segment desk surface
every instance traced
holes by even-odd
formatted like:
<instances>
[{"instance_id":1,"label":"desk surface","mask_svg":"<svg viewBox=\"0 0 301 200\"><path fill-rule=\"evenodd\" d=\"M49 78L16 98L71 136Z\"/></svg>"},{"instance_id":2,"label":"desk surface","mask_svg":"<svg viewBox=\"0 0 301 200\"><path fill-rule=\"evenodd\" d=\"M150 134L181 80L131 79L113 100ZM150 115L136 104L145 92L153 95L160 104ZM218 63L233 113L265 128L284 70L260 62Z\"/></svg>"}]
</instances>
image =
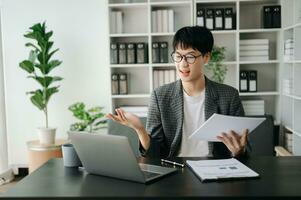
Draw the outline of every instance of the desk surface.
<instances>
[{"instance_id":1,"label":"desk surface","mask_svg":"<svg viewBox=\"0 0 301 200\"><path fill-rule=\"evenodd\" d=\"M6 193L2 197L24 197L31 198L36 197L45 198L59 198L70 197L91 198L95 197L102 198L126 198L130 199L137 198L179 198L183 199L188 198L214 198L227 197L231 199L235 197L242 198L258 199L258 197L276 197L280 199L289 198L301 198L301 157L253 157L253 158L243 162L248 166L260 174L260 179L253 179L233 180L203 183L186 167L183 169L179 168L178 172L170 175L148 185L100 176L90 175L78 170L74 168L64 168L62 159L52 159L28 176L23 179ZM159 160L140 159L143 163L160 164Z\"/></svg>"}]
</instances>

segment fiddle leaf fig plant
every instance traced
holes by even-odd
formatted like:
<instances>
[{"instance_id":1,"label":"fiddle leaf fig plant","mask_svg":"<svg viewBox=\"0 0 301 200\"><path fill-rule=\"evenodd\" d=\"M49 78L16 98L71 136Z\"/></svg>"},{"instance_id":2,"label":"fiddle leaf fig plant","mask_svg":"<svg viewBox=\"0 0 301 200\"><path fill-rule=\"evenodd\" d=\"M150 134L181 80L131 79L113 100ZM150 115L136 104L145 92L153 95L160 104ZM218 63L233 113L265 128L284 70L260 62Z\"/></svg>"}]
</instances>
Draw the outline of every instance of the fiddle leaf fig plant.
<instances>
[{"instance_id":1,"label":"fiddle leaf fig plant","mask_svg":"<svg viewBox=\"0 0 301 200\"><path fill-rule=\"evenodd\" d=\"M93 107L89 109L85 110L86 105L82 102L78 102L71 105L68 109L72 112L74 117L80 120L80 122L77 122L73 124L71 124L70 129L72 131L86 131L91 132L89 133L95 132L100 129L106 127L107 120L106 119L102 119L105 115L102 111L103 107Z\"/></svg>"},{"instance_id":2,"label":"fiddle leaf fig plant","mask_svg":"<svg viewBox=\"0 0 301 200\"><path fill-rule=\"evenodd\" d=\"M211 78L215 81L219 83L223 83L227 72L227 67L222 63L225 58L225 47L219 47L215 45L214 45L213 49L211 53L211 57L210 61L207 66L206 64L207 69L211 71L212 73Z\"/></svg>"},{"instance_id":3,"label":"fiddle leaf fig plant","mask_svg":"<svg viewBox=\"0 0 301 200\"><path fill-rule=\"evenodd\" d=\"M53 94L57 93L59 90L59 85L53 86L54 83L62 80L62 78L58 76L51 76L50 72L57 67L63 62L52 58L53 56L59 49L51 50L53 46L54 42L49 39L53 36L53 31L46 31L46 27L45 23L38 23L29 28L31 30L25 34L24 37L30 39L32 42L25 43L25 46L30 48L29 57L25 60L19 63L19 67L24 70L29 74L26 78L34 79L40 86L40 88L32 91L27 92L28 95L31 95L30 100L38 109L43 111L45 115L45 124L48 129L48 105L49 101Z\"/></svg>"}]
</instances>

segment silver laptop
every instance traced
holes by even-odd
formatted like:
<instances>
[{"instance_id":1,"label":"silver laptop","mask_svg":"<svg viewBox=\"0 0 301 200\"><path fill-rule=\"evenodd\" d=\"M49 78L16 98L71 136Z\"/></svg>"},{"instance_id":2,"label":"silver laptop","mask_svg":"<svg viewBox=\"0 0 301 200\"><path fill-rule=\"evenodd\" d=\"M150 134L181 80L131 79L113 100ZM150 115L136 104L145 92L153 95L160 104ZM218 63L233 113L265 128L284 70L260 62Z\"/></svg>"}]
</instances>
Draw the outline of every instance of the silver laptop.
<instances>
[{"instance_id":1,"label":"silver laptop","mask_svg":"<svg viewBox=\"0 0 301 200\"><path fill-rule=\"evenodd\" d=\"M177 171L177 169L153 165L138 163L137 159L134 154L127 137L123 136L110 135L106 134L96 134L86 133L70 132L70 137L71 141L74 146L77 153L86 171L91 174L101 175L143 183L147 183L163 176L171 173Z\"/></svg>"}]
</instances>

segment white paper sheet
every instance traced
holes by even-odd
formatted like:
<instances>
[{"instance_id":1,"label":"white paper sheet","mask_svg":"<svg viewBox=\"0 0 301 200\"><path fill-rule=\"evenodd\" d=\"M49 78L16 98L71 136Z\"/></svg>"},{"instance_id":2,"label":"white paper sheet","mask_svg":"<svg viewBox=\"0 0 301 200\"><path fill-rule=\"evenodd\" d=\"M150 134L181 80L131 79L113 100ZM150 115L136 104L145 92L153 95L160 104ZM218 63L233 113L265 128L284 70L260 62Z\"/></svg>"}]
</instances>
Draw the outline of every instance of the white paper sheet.
<instances>
[{"instance_id":1,"label":"white paper sheet","mask_svg":"<svg viewBox=\"0 0 301 200\"><path fill-rule=\"evenodd\" d=\"M217 136L221 134L223 132L227 133L231 131L232 130L239 134L242 134L243 129L248 129L250 134L258 125L260 125L266 118L244 117L229 116L225 115L217 114L213 114L206 122L189 136L189 139L196 139L210 141L219 142L221 141L217 139Z\"/></svg>"},{"instance_id":2,"label":"white paper sheet","mask_svg":"<svg viewBox=\"0 0 301 200\"><path fill-rule=\"evenodd\" d=\"M255 172L234 158L229 158L231 159L208 160L187 160L186 163L202 181L209 180L221 179L230 178L236 178L253 177L257 177L260 175L259 174Z\"/></svg>"}]
</instances>

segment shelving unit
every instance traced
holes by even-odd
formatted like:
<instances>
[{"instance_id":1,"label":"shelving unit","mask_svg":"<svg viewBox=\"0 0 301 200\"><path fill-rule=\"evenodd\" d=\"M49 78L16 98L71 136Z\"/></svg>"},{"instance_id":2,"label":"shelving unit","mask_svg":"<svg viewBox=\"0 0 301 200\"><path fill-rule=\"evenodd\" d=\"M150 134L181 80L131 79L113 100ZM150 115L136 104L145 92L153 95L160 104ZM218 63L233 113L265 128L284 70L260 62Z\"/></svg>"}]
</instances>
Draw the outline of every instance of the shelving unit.
<instances>
[{"instance_id":1,"label":"shelving unit","mask_svg":"<svg viewBox=\"0 0 301 200\"><path fill-rule=\"evenodd\" d=\"M301 155L301 126L300 122L301 116L301 80L299 76L301 72L301 61L300 63L301 55L301 2L297 0L293 0L289 1L282 0L283 16L283 31L282 36L283 38L282 49L284 53L284 44L287 39L292 39L294 42L294 54L290 60L285 60L284 55L283 58L280 73L282 82L290 80L292 84L292 89L289 91L285 91L285 86L282 87L281 96L281 117L283 144L284 142L284 134L286 130L291 131L293 135L292 142L292 151L293 155Z\"/></svg>"},{"instance_id":2,"label":"shelving unit","mask_svg":"<svg viewBox=\"0 0 301 200\"><path fill-rule=\"evenodd\" d=\"M110 34L110 42L144 42L148 43L148 63L144 64L118 64L110 65L110 73L123 72L130 74L129 91L129 95L112 95L112 111L117 107L124 105L148 105L150 94L153 89L153 71L156 69L171 69L175 67L170 58L168 63L152 63L152 42L160 42L164 41L168 42L168 54L172 54L172 39L175 31L184 26L196 25L196 12L198 4L207 8L231 7L234 11L236 28L232 30L214 30L212 31L216 45L226 47L225 58L224 63L227 67L227 74L225 79L225 83L239 89L239 74L240 70L257 70L258 76L258 91L254 92L240 93L242 100L265 100L265 113L273 115L276 122L281 122L280 109L281 105L280 100L280 66L282 63L282 36L283 28L274 28L264 29L262 23L262 7L268 5L279 5L283 2L280 0L145 0L141 1L137 0L108 0L109 4L109 12L117 10L124 12L124 24L129 28L125 28L123 33L119 34ZM240 54L239 43L241 39L263 39L261 38L269 39L269 60L265 61L240 61ZM171 32L158 33L152 31L152 11L160 9L170 9L174 10L174 22L175 30ZM299 28L301 33L301 22L294 24L290 24L290 30ZM301 61L301 54L298 60Z\"/></svg>"}]
</instances>

